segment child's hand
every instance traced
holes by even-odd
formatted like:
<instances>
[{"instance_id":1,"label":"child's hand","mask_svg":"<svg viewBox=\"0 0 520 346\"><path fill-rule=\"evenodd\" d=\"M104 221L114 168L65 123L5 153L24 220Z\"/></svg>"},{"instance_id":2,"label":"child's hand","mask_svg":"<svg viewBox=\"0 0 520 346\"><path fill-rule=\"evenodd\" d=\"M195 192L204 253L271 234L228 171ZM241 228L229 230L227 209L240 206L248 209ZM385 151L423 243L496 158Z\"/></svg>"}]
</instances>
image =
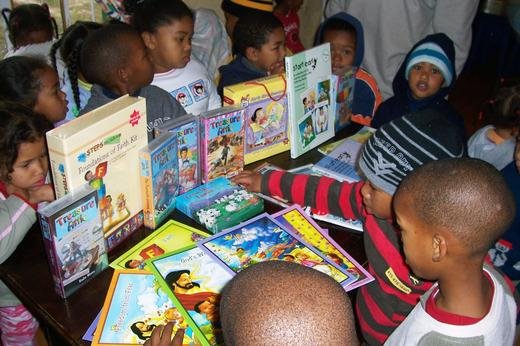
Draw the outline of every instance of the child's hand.
<instances>
[{"instance_id":1,"label":"child's hand","mask_svg":"<svg viewBox=\"0 0 520 346\"><path fill-rule=\"evenodd\" d=\"M284 61L280 61L275 63L270 66L267 72L268 75L273 75L277 74L282 73L285 71L285 65Z\"/></svg>"},{"instance_id":2,"label":"child's hand","mask_svg":"<svg viewBox=\"0 0 520 346\"><path fill-rule=\"evenodd\" d=\"M246 170L231 178L231 182L244 186L248 190L252 192L261 192L261 182L262 176L258 173Z\"/></svg>"},{"instance_id":3,"label":"child's hand","mask_svg":"<svg viewBox=\"0 0 520 346\"><path fill-rule=\"evenodd\" d=\"M174 323L170 322L165 325L166 326L161 325L154 328L149 339L143 344L146 346L182 346L185 330L179 327L172 340L172 334Z\"/></svg>"},{"instance_id":4,"label":"child's hand","mask_svg":"<svg viewBox=\"0 0 520 346\"><path fill-rule=\"evenodd\" d=\"M28 189L29 197L28 199L30 203L35 204L37 204L41 202L49 202L55 200L55 197L53 188L51 184L45 184L40 186Z\"/></svg>"}]
</instances>

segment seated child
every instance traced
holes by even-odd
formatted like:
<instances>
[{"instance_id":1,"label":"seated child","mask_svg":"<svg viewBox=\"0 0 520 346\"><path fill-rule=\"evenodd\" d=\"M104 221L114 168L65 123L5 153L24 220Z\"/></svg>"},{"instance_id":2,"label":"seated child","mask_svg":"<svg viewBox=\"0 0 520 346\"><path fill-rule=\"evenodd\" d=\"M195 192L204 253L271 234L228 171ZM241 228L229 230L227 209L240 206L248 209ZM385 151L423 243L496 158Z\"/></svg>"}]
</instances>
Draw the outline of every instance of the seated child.
<instances>
[{"instance_id":1,"label":"seated child","mask_svg":"<svg viewBox=\"0 0 520 346\"><path fill-rule=\"evenodd\" d=\"M80 66L87 81L93 84L89 101L81 111L80 116L124 95L139 96L146 98L148 141L153 140L153 129L168 120L186 114L182 107L172 96L162 89L150 84L153 78L153 67L150 61L144 44L138 32L129 25L121 23L114 23L105 26L91 33L83 44L80 60Z\"/></svg>"},{"instance_id":2,"label":"seated child","mask_svg":"<svg viewBox=\"0 0 520 346\"><path fill-rule=\"evenodd\" d=\"M217 91L222 96L224 86L231 85L283 72L284 70L285 46L285 36L283 27L279 20L270 13L261 13L254 16L245 16L240 18L235 26L233 38L233 50L235 57L232 62L219 68L221 77Z\"/></svg>"},{"instance_id":3,"label":"seated child","mask_svg":"<svg viewBox=\"0 0 520 346\"><path fill-rule=\"evenodd\" d=\"M259 14L266 13L273 13L273 5L272 0L222 0L221 5L221 9L223 10L225 18L225 26L227 33L232 40L235 26L240 17L247 16L255 16Z\"/></svg>"},{"instance_id":4,"label":"seated child","mask_svg":"<svg viewBox=\"0 0 520 346\"><path fill-rule=\"evenodd\" d=\"M321 24L317 32L316 39L316 44L320 44L329 42L331 46L332 62L332 70L334 75L341 77L353 67L358 68L355 76L354 95L351 112L352 112L352 120L362 124L370 126L373 117L382 100L382 96L375 80L367 71L361 68L361 64L364 56L364 37L362 24L354 17L344 12L341 12L329 18Z\"/></svg>"},{"instance_id":5,"label":"seated child","mask_svg":"<svg viewBox=\"0 0 520 346\"><path fill-rule=\"evenodd\" d=\"M388 339L385 345L414 345L423 344L436 345L447 344L512 345L515 333L516 306L511 289L501 275L491 267L484 264L484 258L489 248L509 225L515 213L513 197L500 173L492 165L477 159L463 158L459 159L446 159L428 163L415 170L402 181L394 197L394 210L401 234L406 261L416 275L424 279L437 281L424 295L412 311Z\"/></svg>"},{"instance_id":6,"label":"seated child","mask_svg":"<svg viewBox=\"0 0 520 346\"><path fill-rule=\"evenodd\" d=\"M280 21L283 25L285 33L285 39L286 47L290 52L292 54L298 53L305 50L299 36L300 26L300 22L298 14L298 11L302 5L303 0L275 0L276 4L274 8L273 13Z\"/></svg>"},{"instance_id":7,"label":"seated child","mask_svg":"<svg viewBox=\"0 0 520 346\"><path fill-rule=\"evenodd\" d=\"M336 181L330 178L288 173L280 171L269 171L262 175L246 171L233 178L234 182L244 185L248 190L281 197L301 205L309 206L321 212L341 216L347 219L359 219L363 224L363 237L369 272L376 278L372 282L359 288L356 301L356 311L360 327L367 344L382 344L413 308L421 295L431 287L432 283L414 277L404 262L400 250L401 243L393 223L391 207L392 197L401 180L412 171L426 162L448 157L461 157L464 153L464 141L445 116L433 110L424 110L395 119L375 132L365 145L359 159L359 168L364 177L363 181L352 183Z\"/></svg>"}]
</instances>

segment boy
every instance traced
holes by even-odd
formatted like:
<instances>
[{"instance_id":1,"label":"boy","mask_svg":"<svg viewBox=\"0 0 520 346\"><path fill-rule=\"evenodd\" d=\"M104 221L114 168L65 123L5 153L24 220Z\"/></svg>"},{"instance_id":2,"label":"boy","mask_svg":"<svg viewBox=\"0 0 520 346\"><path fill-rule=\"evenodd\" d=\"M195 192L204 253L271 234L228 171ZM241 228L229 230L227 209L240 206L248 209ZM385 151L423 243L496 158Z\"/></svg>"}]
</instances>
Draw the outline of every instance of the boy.
<instances>
[{"instance_id":1,"label":"boy","mask_svg":"<svg viewBox=\"0 0 520 346\"><path fill-rule=\"evenodd\" d=\"M165 91L158 87L150 85L153 78L153 68L146 52L145 46L138 32L127 24L118 23L116 24L109 24L93 32L85 41L82 48L80 60L81 69L86 79L93 84L90 99L80 113L82 115L124 95L140 96L146 98L148 141L153 140L153 129L169 119L186 114L181 105L170 95Z\"/></svg>"},{"instance_id":2,"label":"boy","mask_svg":"<svg viewBox=\"0 0 520 346\"><path fill-rule=\"evenodd\" d=\"M352 112L352 120L362 124L370 126L371 121L379 105L382 101L382 97L376 82L374 78L365 70L360 67L364 56L364 37L362 24L354 17L346 13L342 12L327 19L318 29L316 37L316 44L320 44L329 42L331 46L332 62L331 60L333 74L340 77L354 67L358 68L355 76L354 95L351 112Z\"/></svg>"},{"instance_id":3,"label":"boy","mask_svg":"<svg viewBox=\"0 0 520 346\"><path fill-rule=\"evenodd\" d=\"M271 13L260 13L254 16L245 16L240 18L235 26L233 38L233 51L236 56L230 63L219 68L221 77L217 90L222 97L224 87L278 73L284 72L285 44L285 36L283 27L279 20Z\"/></svg>"},{"instance_id":4,"label":"boy","mask_svg":"<svg viewBox=\"0 0 520 346\"><path fill-rule=\"evenodd\" d=\"M446 159L428 163L414 171L404 179L394 197L394 210L401 234L406 261L416 275L429 280L438 280L422 297L420 301L408 316L389 338L385 345L449 344L512 345L515 331L516 305L510 289L502 276L491 267L484 265L484 258L489 248L508 226L515 214L514 200L502 176L492 165L477 159L464 158L460 159Z\"/></svg>"},{"instance_id":5,"label":"boy","mask_svg":"<svg viewBox=\"0 0 520 346\"><path fill-rule=\"evenodd\" d=\"M464 153L464 141L450 125L449 120L441 114L432 110L424 110L394 120L374 133L364 146L359 162L360 169L365 177L364 181L353 183L342 183L329 178L304 175L296 175L279 171L268 172L263 176L249 172L243 172L232 179L253 191L260 191L265 194L279 196L302 205L310 206L321 212L342 216L348 219L359 219L363 224L363 232L365 251L369 263L368 270L375 277L374 281L361 287L358 291L356 311L363 336L369 344L382 344L413 308L422 294L431 287L432 283L423 281L414 277L404 262L400 250L400 240L397 232L393 225L391 206L392 197L401 180L414 169L427 162L447 157L461 157Z\"/></svg>"}]
</instances>

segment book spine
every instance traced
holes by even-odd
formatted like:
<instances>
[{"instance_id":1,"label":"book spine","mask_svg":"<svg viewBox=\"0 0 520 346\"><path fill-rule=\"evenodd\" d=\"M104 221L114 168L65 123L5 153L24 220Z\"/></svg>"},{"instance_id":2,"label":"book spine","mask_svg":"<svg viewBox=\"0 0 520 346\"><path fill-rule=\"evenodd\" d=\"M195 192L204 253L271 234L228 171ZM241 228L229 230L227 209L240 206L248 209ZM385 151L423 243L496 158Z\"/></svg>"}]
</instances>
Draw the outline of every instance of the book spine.
<instances>
[{"instance_id":1,"label":"book spine","mask_svg":"<svg viewBox=\"0 0 520 346\"><path fill-rule=\"evenodd\" d=\"M49 147L49 152L50 170L52 175L56 197L57 199L65 195L70 192L70 177L69 166L66 161L66 157L60 153L62 152L63 148L55 148L53 151L53 148ZM54 145L58 145L58 142L54 140ZM60 143L60 146L63 147L63 143Z\"/></svg>"},{"instance_id":2,"label":"book spine","mask_svg":"<svg viewBox=\"0 0 520 346\"><path fill-rule=\"evenodd\" d=\"M53 279L55 292L62 297L65 298L65 290L60 272L59 262L54 241L53 242L54 236L53 237L54 231L52 230L51 221L49 218L39 214L39 219L41 227L43 238L45 251L47 255L48 260L51 274Z\"/></svg>"},{"instance_id":3,"label":"book spine","mask_svg":"<svg viewBox=\"0 0 520 346\"><path fill-rule=\"evenodd\" d=\"M200 150L201 174L202 182L204 183L208 182L208 154L209 156L208 149L208 141L210 140L208 137L208 123L210 119L203 118L201 121L201 127Z\"/></svg>"},{"instance_id":4,"label":"book spine","mask_svg":"<svg viewBox=\"0 0 520 346\"><path fill-rule=\"evenodd\" d=\"M143 201L144 226L154 229L156 226L155 221L154 198L153 193L152 170L152 165L150 153L144 152L140 152L139 155L140 167L140 171L141 193Z\"/></svg>"}]
</instances>

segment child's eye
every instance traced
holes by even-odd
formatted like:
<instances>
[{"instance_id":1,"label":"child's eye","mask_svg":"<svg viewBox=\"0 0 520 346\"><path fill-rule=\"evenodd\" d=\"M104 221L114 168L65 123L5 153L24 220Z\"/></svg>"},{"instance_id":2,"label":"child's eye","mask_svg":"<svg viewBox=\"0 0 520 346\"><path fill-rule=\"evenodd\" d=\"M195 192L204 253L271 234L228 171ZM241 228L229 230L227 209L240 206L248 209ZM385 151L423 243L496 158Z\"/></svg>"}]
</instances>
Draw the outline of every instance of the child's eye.
<instances>
[{"instance_id":1,"label":"child's eye","mask_svg":"<svg viewBox=\"0 0 520 346\"><path fill-rule=\"evenodd\" d=\"M417 64L412 67L412 68L417 71L420 71L422 67L420 64Z\"/></svg>"},{"instance_id":2,"label":"child's eye","mask_svg":"<svg viewBox=\"0 0 520 346\"><path fill-rule=\"evenodd\" d=\"M432 72L433 74L437 74L441 72L440 71L438 68L434 67L433 69L432 67Z\"/></svg>"}]
</instances>

